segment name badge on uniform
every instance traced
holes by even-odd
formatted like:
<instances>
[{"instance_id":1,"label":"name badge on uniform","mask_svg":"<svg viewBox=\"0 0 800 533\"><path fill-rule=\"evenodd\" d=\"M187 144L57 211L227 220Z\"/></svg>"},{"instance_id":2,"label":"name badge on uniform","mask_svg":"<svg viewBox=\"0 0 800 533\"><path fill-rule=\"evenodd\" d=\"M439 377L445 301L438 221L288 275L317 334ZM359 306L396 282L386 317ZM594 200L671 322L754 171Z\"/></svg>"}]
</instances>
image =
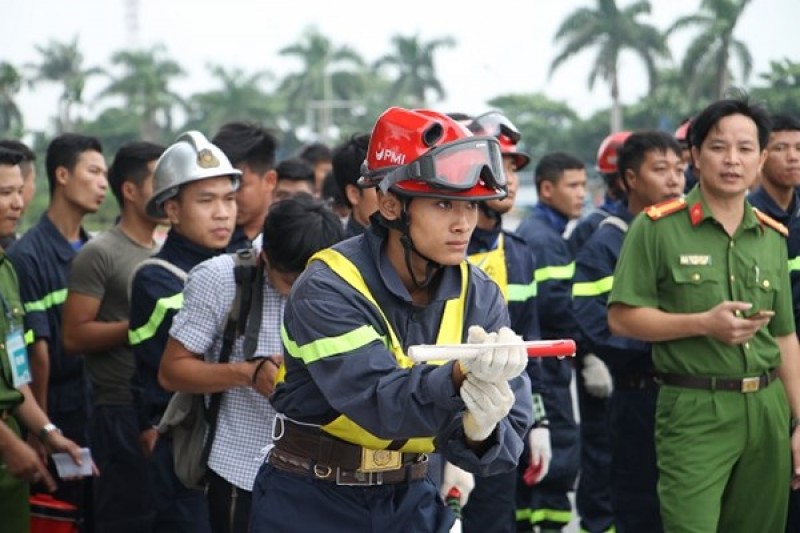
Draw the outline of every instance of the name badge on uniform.
<instances>
[{"instance_id":1,"label":"name badge on uniform","mask_svg":"<svg viewBox=\"0 0 800 533\"><path fill-rule=\"evenodd\" d=\"M712 266L712 257L709 255L680 255L680 265L687 266Z\"/></svg>"},{"instance_id":2,"label":"name badge on uniform","mask_svg":"<svg viewBox=\"0 0 800 533\"><path fill-rule=\"evenodd\" d=\"M5 347L6 354L13 381L13 387L18 388L32 381L27 352L23 336L22 328L18 327L14 327L6 336Z\"/></svg>"}]
</instances>

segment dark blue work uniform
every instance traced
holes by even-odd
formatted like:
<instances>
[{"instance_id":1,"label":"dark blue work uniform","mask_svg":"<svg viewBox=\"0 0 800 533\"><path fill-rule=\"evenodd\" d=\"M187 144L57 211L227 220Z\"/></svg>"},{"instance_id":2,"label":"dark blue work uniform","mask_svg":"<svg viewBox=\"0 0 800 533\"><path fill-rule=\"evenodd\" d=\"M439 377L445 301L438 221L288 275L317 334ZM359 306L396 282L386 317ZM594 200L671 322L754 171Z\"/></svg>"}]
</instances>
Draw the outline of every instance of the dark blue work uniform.
<instances>
[{"instance_id":1,"label":"dark blue work uniform","mask_svg":"<svg viewBox=\"0 0 800 533\"><path fill-rule=\"evenodd\" d=\"M234 229L229 243L226 248L226 252L233 253L241 249L252 248L252 240L247 236L243 227L238 225Z\"/></svg>"},{"instance_id":2,"label":"dark blue work uniform","mask_svg":"<svg viewBox=\"0 0 800 533\"><path fill-rule=\"evenodd\" d=\"M573 370L569 359L543 358L542 365L546 392L543 396L545 408L550 422L550 432L553 455L549 472L541 482L531 488L529 496L518 494L517 518L518 528L528 528L532 525L553 529L562 528L571 521L572 507L567 495L573 489L579 466L579 434L573 411L573 404L570 389ZM574 263L562 235L567 223L567 218L543 203L538 203L529 217L523 221L517 229L517 233L526 240L535 253L537 261L536 279L538 290L537 297L542 339L575 338L578 332L570 311L572 277L574 273ZM523 490L527 487L520 481L517 486Z\"/></svg>"},{"instance_id":3,"label":"dark blue work uniform","mask_svg":"<svg viewBox=\"0 0 800 533\"><path fill-rule=\"evenodd\" d=\"M654 445L655 409L658 390L653 378L653 369L649 343L612 335L608 327L606 303L613 283L613 275L628 224L634 217L626 210L624 216L615 219L607 218L585 244L576 258L572 308L587 350L601 358L608 366L614 381L614 392L609 401L608 417L610 432L610 494L613 511L613 524L619 533L657 533L662 531L658 496L656 491L658 476Z\"/></svg>"},{"instance_id":4,"label":"dark blue work uniform","mask_svg":"<svg viewBox=\"0 0 800 533\"><path fill-rule=\"evenodd\" d=\"M157 425L172 395L161 387L157 379L159 364L169 336L169 331L174 317L182 306L183 281L164 267L157 265L145 265L136 272L132 282L129 333L129 342L133 348L136 366L132 384L140 432ZM169 437L159 436L151 460L151 480L153 491L153 532L191 533L209 531L207 501L202 491L186 489L174 474L172 447ZM168 262L187 272L196 265L223 252L199 246L171 229L162 248L155 256Z\"/></svg>"},{"instance_id":5,"label":"dark blue work uniform","mask_svg":"<svg viewBox=\"0 0 800 533\"><path fill-rule=\"evenodd\" d=\"M498 223L492 230L474 229L468 248L468 256L497 249L502 233L502 249L505 261L507 280L507 301L512 330L526 340L541 339L536 298L537 292L537 283L535 278L536 258L526 241L512 232L502 230L502 226ZM462 530L466 533L512 532L516 529L514 510L516 506L516 471L488 477L475 477L475 486L466 505L462 511ZM542 394L544 389L540 359L530 358L527 370L533 393ZM529 454L526 450L520 459L520 468L527 468Z\"/></svg>"},{"instance_id":6,"label":"dark blue work uniform","mask_svg":"<svg viewBox=\"0 0 800 533\"><path fill-rule=\"evenodd\" d=\"M800 289L800 194L796 191L790 206L784 211L769 195L761 185L747 197L753 206L786 226L790 232L787 240L788 264L790 276L796 331L800 331ZM800 533L800 491L793 489L790 493L789 512L786 531L790 533Z\"/></svg>"},{"instance_id":7,"label":"dark blue work uniform","mask_svg":"<svg viewBox=\"0 0 800 533\"><path fill-rule=\"evenodd\" d=\"M64 238L45 212L37 224L27 231L12 247L7 254L17 272L21 297L25 311L24 323L26 343L30 345L38 341L46 341L48 348L50 370L47 391L47 414L66 436L82 446L89 446L88 423L90 413L89 382L85 371L83 359L80 355L67 355L63 349L61 328L63 304L66 298L69 266L78 248L90 238L81 227L80 232L80 242L73 245ZM77 505L82 511L86 520L91 521L91 482L89 478L75 481L60 482L54 497ZM34 486L33 492L46 492L45 488Z\"/></svg>"},{"instance_id":8,"label":"dark blue work uniform","mask_svg":"<svg viewBox=\"0 0 800 533\"><path fill-rule=\"evenodd\" d=\"M363 235L343 241L332 247L356 266L378 307L321 261L313 261L293 286L285 311L282 335L286 354L286 381L278 385L270 401L279 413L297 423L325 426L345 416L373 435L403 444L411 437L433 438L437 453L461 468L486 476L514 470L523 448L523 438L530 425L531 410L530 385L526 373L509 382L517 398L511 411L485 443L486 449L479 455L466 445L463 429L463 403L452 381L453 363L416 365L403 369L384 343L388 328L378 309L382 311L405 351L410 345L435 343L447 300L458 299L463 285L460 267L445 267L439 272L430 302L424 307L414 305L407 289L382 250L387 231L374 223ZM285 472L268 463L259 472L253 492L251 531L320 531L333 532L372 531L391 532L448 530L454 519L439 497L437 488L428 478L381 485L348 486L304 474ZM492 332L510 323L498 286L476 267L470 267L460 337L465 342L469 325L479 325Z\"/></svg>"},{"instance_id":9,"label":"dark blue work uniform","mask_svg":"<svg viewBox=\"0 0 800 533\"><path fill-rule=\"evenodd\" d=\"M613 524L613 517L610 482L611 453L608 435L607 419L608 415L608 399L595 397L587 392L582 376L583 356L589 353L585 345L579 345L576 362L577 370L576 386L580 416L581 460L581 473L576 491L576 507L581 519L581 528L591 533L607 531ZM606 196L605 201L599 208L593 210L579 221L568 240L568 246L573 257L577 256L599 225L610 216L625 218L629 217L625 201L614 200ZM581 323L582 317L576 313L575 318L576 323Z\"/></svg>"},{"instance_id":10,"label":"dark blue work uniform","mask_svg":"<svg viewBox=\"0 0 800 533\"><path fill-rule=\"evenodd\" d=\"M347 221L345 228L345 232L344 239L363 234L366 230L366 226L361 225L358 221L355 220L353 216L350 216Z\"/></svg>"},{"instance_id":11,"label":"dark blue work uniform","mask_svg":"<svg viewBox=\"0 0 800 533\"><path fill-rule=\"evenodd\" d=\"M579 220L567 239L567 246L573 258L575 257L585 243L594 232L602 221L609 216L620 216L620 211L625 211L625 206L623 202L614 199L606 195L603 202L600 206L593 209Z\"/></svg>"}]
</instances>

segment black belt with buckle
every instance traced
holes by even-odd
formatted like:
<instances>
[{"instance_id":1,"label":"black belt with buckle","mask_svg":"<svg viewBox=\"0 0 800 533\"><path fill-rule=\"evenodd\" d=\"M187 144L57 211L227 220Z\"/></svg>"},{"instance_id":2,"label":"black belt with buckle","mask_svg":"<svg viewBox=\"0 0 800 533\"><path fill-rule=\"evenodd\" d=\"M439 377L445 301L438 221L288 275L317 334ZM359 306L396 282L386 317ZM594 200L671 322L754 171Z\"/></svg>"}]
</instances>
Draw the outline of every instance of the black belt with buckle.
<instances>
[{"instance_id":1,"label":"black belt with buckle","mask_svg":"<svg viewBox=\"0 0 800 533\"><path fill-rule=\"evenodd\" d=\"M706 377L667 373L657 373L655 379L658 384L713 391L717 390L724 391L732 391L744 393L750 393L759 391L778 379L778 369L773 369L768 372L759 376L739 378L728 378Z\"/></svg>"},{"instance_id":2,"label":"black belt with buckle","mask_svg":"<svg viewBox=\"0 0 800 533\"><path fill-rule=\"evenodd\" d=\"M387 484L397 484L425 478L428 468L427 457L423 455L421 460L392 470L364 472L356 470L345 470L339 467L317 463L309 459L292 454L276 447L271 450L268 460L269 464L280 470L285 472L309 476L322 481L334 482L338 485L353 486L375 486Z\"/></svg>"},{"instance_id":3,"label":"black belt with buckle","mask_svg":"<svg viewBox=\"0 0 800 533\"><path fill-rule=\"evenodd\" d=\"M613 376L613 385L616 390L642 390L650 388L656 388L657 384L655 378L655 374L651 372L636 372L632 373L628 373Z\"/></svg>"}]
</instances>

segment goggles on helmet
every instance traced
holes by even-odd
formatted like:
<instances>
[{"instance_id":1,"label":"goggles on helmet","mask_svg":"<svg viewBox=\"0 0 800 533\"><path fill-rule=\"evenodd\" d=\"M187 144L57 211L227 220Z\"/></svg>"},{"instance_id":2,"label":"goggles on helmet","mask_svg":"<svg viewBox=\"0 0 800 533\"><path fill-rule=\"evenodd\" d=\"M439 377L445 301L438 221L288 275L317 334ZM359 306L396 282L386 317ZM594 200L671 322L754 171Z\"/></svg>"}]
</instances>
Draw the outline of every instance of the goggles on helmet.
<instances>
[{"instance_id":1,"label":"goggles on helmet","mask_svg":"<svg viewBox=\"0 0 800 533\"><path fill-rule=\"evenodd\" d=\"M433 188L462 192L470 190L482 181L488 188L505 189L506 179L503 169L502 156L498 141L492 137L469 137L435 147L407 165L392 169L379 181L378 186L383 192L387 192L393 186L407 180L420 181Z\"/></svg>"},{"instance_id":2,"label":"goggles on helmet","mask_svg":"<svg viewBox=\"0 0 800 533\"><path fill-rule=\"evenodd\" d=\"M514 124L504 115L496 111L491 111L475 118L467 127L476 135L483 135L497 137L502 135L508 138L512 144L517 144L521 138L521 134Z\"/></svg>"}]
</instances>

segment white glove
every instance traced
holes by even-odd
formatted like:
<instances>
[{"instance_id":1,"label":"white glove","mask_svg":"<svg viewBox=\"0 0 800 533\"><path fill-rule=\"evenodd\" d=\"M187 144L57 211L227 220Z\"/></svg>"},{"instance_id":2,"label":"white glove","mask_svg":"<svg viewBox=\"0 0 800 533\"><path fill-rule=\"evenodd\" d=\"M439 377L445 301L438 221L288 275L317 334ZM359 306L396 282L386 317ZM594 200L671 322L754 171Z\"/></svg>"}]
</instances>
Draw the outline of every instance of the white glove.
<instances>
[{"instance_id":1,"label":"white glove","mask_svg":"<svg viewBox=\"0 0 800 533\"><path fill-rule=\"evenodd\" d=\"M584 356L582 374L586 391L590 394L598 398L606 398L610 397L613 390L613 384L612 377L607 366L600 358L591 353Z\"/></svg>"},{"instance_id":2,"label":"white glove","mask_svg":"<svg viewBox=\"0 0 800 533\"><path fill-rule=\"evenodd\" d=\"M466 437L473 441L478 442L486 440L493 432L498 422L507 416L514 402L514 395L507 381L496 383L484 381L476 378L472 375L467 375L460 389L460 394L466 406L467 410L463 417L463 424Z\"/></svg>"},{"instance_id":3,"label":"white glove","mask_svg":"<svg viewBox=\"0 0 800 533\"><path fill-rule=\"evenodd\" d=\"M445 464L440 492L442 499L446 500L450 491L454 488L459 491L459 505L463 508L467 503L469 496L475 485L474 475L456 466L447 461Z\"/></svg>"},{"instance_id":4,"label":"white glove","mask_svg":"<svg viewBox=\"0 0 800 533\"><path fill-rule=\"evenodd\" d=\"M522 338L517 335L510 329L503 326L498 333L488 333L480 326L471 326L468 331L468 344L484 344L488 345L486 349L481 351L474 359L461 360L460 363L465 374L472 374L480 380L491 382L505 382L518 376L526 369L528 359L526 350L522 343ZM519 344L519 347L493 348L489 345L496 343L505 344Z\"/></svg>"},{"instance_id":5,"label":"white glove","mask_svg":"<svg viewBox=\"0 0 800 533\"><path fill-rule=\"evenodd\" d=\"M531 430L528 437L528 441L530 452L530 465L526 471L525 476L525 483L531 486L541 481L547 475L552 457L552 453L549 428L543 427L539 427Z\"/></svg>"}]
</instances>

